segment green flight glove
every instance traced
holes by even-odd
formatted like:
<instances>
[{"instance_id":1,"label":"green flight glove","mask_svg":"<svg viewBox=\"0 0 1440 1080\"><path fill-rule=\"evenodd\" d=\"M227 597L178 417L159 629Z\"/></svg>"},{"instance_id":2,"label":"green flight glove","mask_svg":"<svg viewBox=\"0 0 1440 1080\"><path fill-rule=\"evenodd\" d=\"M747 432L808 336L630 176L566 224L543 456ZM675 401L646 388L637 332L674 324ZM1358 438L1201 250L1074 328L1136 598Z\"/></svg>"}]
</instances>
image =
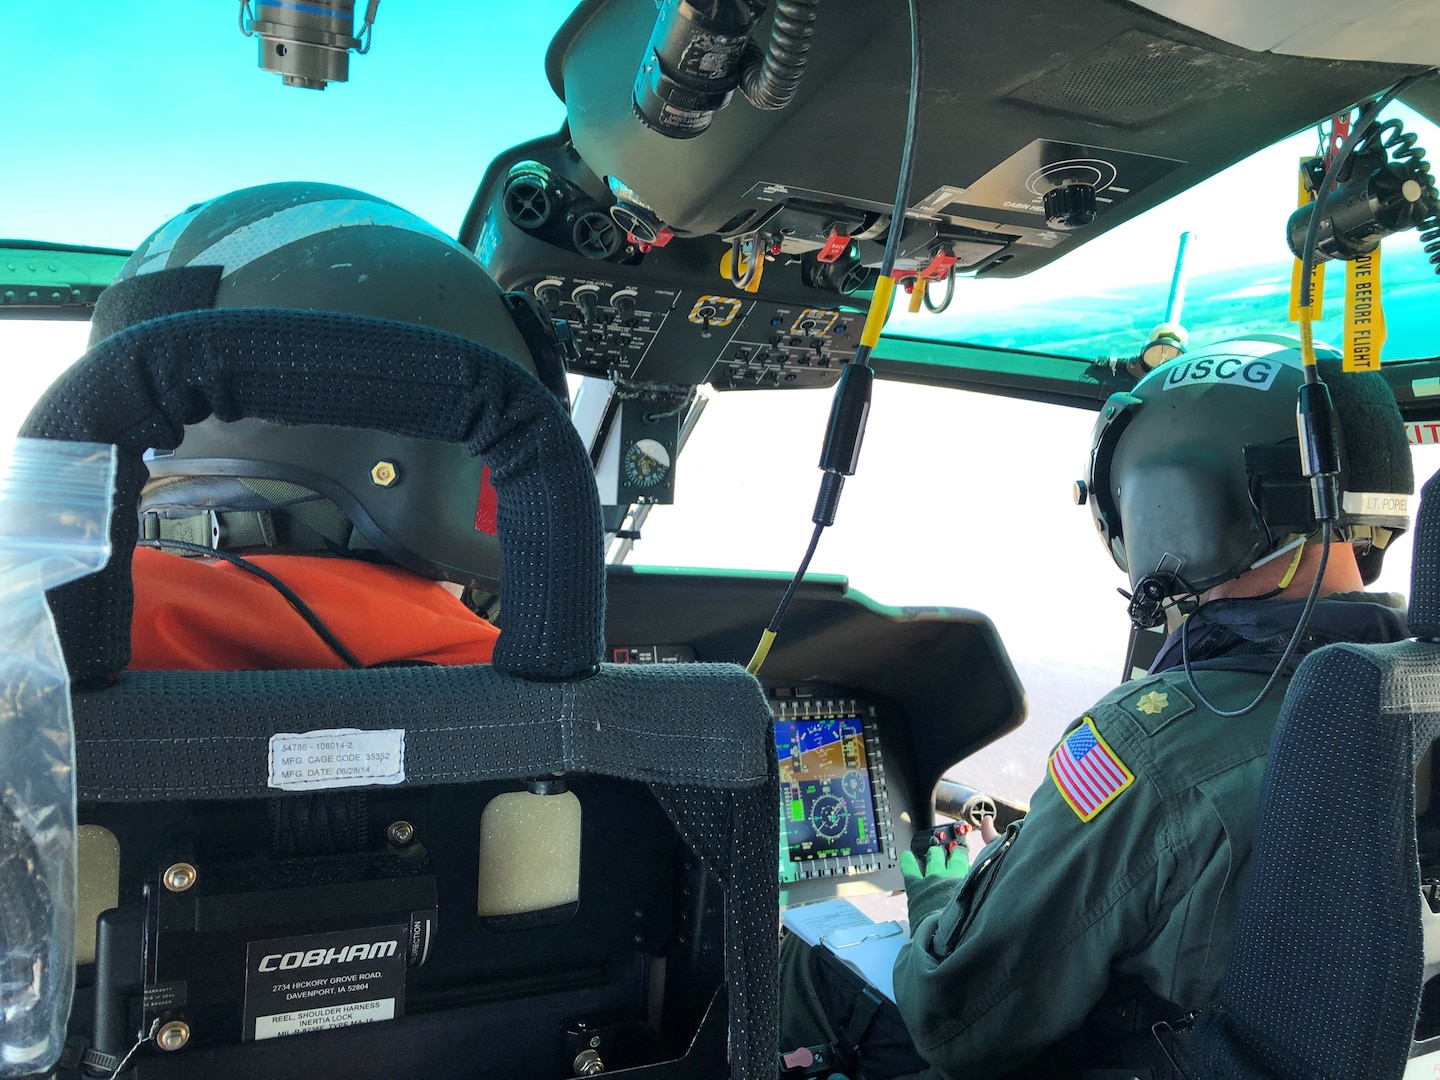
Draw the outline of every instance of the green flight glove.
<instances>
[{"instance_id":1,"label":"green flight glove","mask_svg":"<svg viewBox=\"0 0 1440 1080\"><path fill-rule=\"evenodd\" d=\"M923 918L943 907L953 893L958 882L969 870L969 854L964 844L956 844L949 852L943 845L935 844L926 849L923 871L918 859L908 849L901 853L899 862L907 896L908 916L912 932Z\"/></svg>"}]
</instances>

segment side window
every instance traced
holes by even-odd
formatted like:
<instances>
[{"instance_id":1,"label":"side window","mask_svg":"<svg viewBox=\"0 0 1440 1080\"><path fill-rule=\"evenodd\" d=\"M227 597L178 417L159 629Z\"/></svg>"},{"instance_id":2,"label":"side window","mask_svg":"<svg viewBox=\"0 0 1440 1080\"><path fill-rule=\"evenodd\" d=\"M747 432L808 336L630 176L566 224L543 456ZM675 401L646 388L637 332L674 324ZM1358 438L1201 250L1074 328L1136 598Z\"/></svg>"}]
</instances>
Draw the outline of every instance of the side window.
<instances>
[{"instance_id":1,"label":"side window","mask_svg":"<svg viewBox=\"0 0 1440 1080\"><path fill-rule=\"evenodd\" d=\"M89 328L88 322L47 320L0 320L0 376L4 379L6 391L0 398L0 438L8 439L14 435L36 401L60 373L85 351Z\"/></svg>"},{"instance_id":2,"label":"side window","mask_svg":"<svg viewBox=\"0 0 1440 1080\"><path fill-rule=\"evenodd\" d=\"M1047 755L1065 726L1119 682L1129 630L1124 601L1115 591L1128 583L1096 538L1090 512L1072 504L1071 483L1082 475L1094 413L971 393L881 381L877 383L858 474L846 483L836 523L822 538L810 571L846 575L855 589L889 605L950 605L980 610L996 623L1028 695L1030 715L1023 727L967 759L952 776L1004 799L1026 802L1044 778ZM811 535L810 516L820 475L816 465L831 399L828 392L716 393L677 465L676 503L652 512L628 561L641 564L773 570L792 573ZM1396 540L1374 589L1409 594L1411 536ZM1440 446L1414 447L1416 490L1440 467Z\"/></svg>"},{"instance_id":3,"label":"side window","mask_svg":"<svg viewBox=\"0 0 1440 1080\"><path fill-rule=\"evenodd\" d=\"M1399 593L1409 597L1412 560L1413 530L1394 541L1391 549L1387 550L1382 573L1376 583L1369 587L1375 590ZM1440 444L1412 445L1411 450L1415 481L1415 493L1411 501L1412 519L1418 511L1420 491L1426 482L1440 470Z\"/></svg>"},{"instance_id":4,"label":"side window","mask_svg":"<svg viewBox=\"0 0 1440 1080\"><path fill-rule=\"evenodd\" d=\"M1087 411L882 380L877 382L858 474L847 480L836 522L821 538L810 572L845 574L854 588L887 605L945 605L979 610L995 621L1028 694L1031 716L1019 730L969 759L956 775L1003 798L1027 802L1044 773L1048 751L1066 723L1116 683L1126 648L1128 621L1117 587L1127 584L1096 536L1090 512L1072 502L1072 483L1082 476L1095 415ZM675 505L651 513L629 562L793 572L812 534L811 514L821 474L816 466L830 406L829 392L716 393L677 465Z\"/></svg>"},{"instance_id":5,"label":"side window","mask_svg":"<svg viewBox=\"0 0 1440 1080\"><path fill-rule=\"evenodd\" d=\"M1187 248L1188 281L1182 315L1192 349L1260 332L1297 335L1297 326L1289 320L1289 294L1293 261L1283 226L1295 204L1297 161L1316 152L1316 132L1309 128L1256 153L1177 196L1085 244L1083 248L1031 274L1013 278L983 278L959 283L950 309L941 314L896 312L889 325L891 331L924 337L1074 356L1132 356L1166 314L1172 270L1182 232L1198 230ZM1417 231L1407 230L1384 240L1384 300L1387 328L1384 357L1394 359L1437 355L1437 325L1431 316L1435 275ZM1343 265L1329 265L1322 307L1314 328L1316 340L1338 344L1343 336ZM1433 153L1440 131L1432 121L1399 104L1386 111ZM1216 205L1227 207L1225 235L1205 227Z\"/></svg>"}]
</instances>

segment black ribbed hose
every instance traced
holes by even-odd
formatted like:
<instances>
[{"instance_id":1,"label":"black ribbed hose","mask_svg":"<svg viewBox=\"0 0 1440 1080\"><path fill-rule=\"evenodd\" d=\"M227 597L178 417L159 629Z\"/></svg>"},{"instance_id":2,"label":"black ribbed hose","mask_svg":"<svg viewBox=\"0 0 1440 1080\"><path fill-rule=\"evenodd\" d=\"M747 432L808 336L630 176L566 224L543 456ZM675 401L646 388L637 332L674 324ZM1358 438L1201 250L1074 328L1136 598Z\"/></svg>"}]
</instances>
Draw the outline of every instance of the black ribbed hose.
<instances>
[{"instance_id":1,"label":"black ribbed hose","mask_svg":"<svg viewBox=\"0 0 1440 1080\"><path fill-rule=\"evenodd\" d=\"M768 45L764 53L755 48L748 53L741 75L740 90L755 108L769 110L783 109L791 102L798 88L811 44L818 0L778 0Z\"/></svg>"}]
</instances>

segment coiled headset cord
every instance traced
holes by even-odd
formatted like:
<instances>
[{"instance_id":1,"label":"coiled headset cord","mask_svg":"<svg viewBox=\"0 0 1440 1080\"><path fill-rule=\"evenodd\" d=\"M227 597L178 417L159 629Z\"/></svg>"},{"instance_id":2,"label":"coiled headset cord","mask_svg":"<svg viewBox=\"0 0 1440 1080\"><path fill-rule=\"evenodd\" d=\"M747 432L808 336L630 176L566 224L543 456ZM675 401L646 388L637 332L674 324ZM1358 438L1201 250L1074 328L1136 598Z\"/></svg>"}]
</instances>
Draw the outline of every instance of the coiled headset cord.
<instances>
[{"instance_id":1,"label":"coiled headset cord","mask_svg":"<svg viewBox=\"0 0 1440 1080\"><path fill-rule=\"evenodd\" d=\"M1335 184L1358 145L1371 137L1378 115L1387 105L1431 70L1403 77L1362 110L1356 124L1336 152L1321 181L1303 242L1298 307L1304 381L1298 394L1297 417L1303 474L1310 480L1315 514L1323 534L1321 561L1304 608L1282 658L1256 698L1244 708L1229 711L1217 709L1198 689L1188 655L1188 619L1181 628L1182 662L1189 688L1206 708L1225 719L1243 716L1257 709L1274 688L1302 640L1318 598L1328 562L1333 526L1339 515L1338 477L1340 466L1331 399L1320 375L1313 344L1312 283L1316 261L1319 225ZM1380 138L1387 129L1383 127L1372 136Z\"/></svg>"},{"instance_id":2,"label":"coiled headset cord","mask_svg":"<svg viewBox=\"0 0 1440 1080\"><path fill-rule=\"evenodd\" d=\"M1422 188L1422 195L1409 222L1417 230L1425 256L1437 275L1440 275L1440 196L1423 148L1418 146L1418 135L1406 131L1401 120L1393 118L1376 125L1374 129L1357 148L1356 154L1364 154L1375 144L1381 145L1390 160L1402 162L1410 168Z\"/></svg>"}]
</instances>

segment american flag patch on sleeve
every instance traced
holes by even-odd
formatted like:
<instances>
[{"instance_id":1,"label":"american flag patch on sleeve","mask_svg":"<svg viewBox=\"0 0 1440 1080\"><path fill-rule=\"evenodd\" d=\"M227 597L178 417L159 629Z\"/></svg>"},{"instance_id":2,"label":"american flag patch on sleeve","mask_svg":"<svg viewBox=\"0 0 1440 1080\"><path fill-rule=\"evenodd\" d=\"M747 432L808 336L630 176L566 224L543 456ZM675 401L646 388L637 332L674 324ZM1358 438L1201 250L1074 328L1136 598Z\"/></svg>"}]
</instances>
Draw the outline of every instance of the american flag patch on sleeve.
<instances>
[{"instance_id":1,"label":"american flag patch on sleeve","mask_svg":"<svg viewBox=\"0 0 1440 1080\"><path fill-rule=\"evenodd\" d=\"M1060 794L1082 820L1088 823L1133 782L1134 776L1097 732L1092 719L1088 717L1060 743L1050 757L1049 772Z\"/></svg>"}]
</instances>

